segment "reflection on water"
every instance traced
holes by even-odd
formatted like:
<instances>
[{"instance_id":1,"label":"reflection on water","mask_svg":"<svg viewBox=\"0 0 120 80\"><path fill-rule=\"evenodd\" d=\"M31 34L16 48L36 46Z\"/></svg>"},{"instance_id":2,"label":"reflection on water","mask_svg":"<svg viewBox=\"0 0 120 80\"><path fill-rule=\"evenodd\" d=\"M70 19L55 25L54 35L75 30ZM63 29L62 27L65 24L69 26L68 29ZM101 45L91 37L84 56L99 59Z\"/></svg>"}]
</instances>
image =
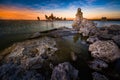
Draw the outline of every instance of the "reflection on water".
<instances>
[{"instance_id":1,"label":"reflection on water","mask_svg":"<svg viewBox=\"0 0 120 80\"><path fill-rule=\"evenodd\" d=\"M88 51L88 47L87 44L83 44L82 42L86 40L82 39L81 39L80 35L76 34L78 35L70 36L68 36L60 38L55 38L56 40L58 49L59 49L56 53L57 57L56 55L56 58L53 59L57 59L54 61L58 62L62 62L67 61L73 59L71 57L71 53L76 53L81 56L85 58L83 59L88 59L89 57Z\"/></svg>"},{"instance_id":2,"label":"reflection on water","mask_svg":"<svg viewBox=\"0 0 120 80\"><path fill-rule=\"evenodd\" d=\"M84 40L87 39L83 37L79 34L78 34L71 36L67 36L60 38L55 38L55 39L57 43L57 47L58 49L51 59L52 64L57 65L59 63L66 62L70 62L74 67L80 71L79 77L83 80L91 80L90 76L89 72L90 74L89 66L88 68L87 62L90 58L90 55L88 51L88 47L86 43L85 44L81 43L86 41ZM75 61L75 59L77 55L77 59ZM74 57L74 61L73 59Z\"/></svg>"}]
</instances>

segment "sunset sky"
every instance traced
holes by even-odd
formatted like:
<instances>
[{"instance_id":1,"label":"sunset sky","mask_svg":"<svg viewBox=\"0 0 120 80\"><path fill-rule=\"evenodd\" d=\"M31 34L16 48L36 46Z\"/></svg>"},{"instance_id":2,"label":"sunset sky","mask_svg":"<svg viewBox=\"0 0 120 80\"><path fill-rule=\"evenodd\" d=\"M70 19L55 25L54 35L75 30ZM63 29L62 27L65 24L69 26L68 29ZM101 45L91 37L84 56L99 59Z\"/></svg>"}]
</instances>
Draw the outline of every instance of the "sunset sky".
<instances>
[{"instance_id":1,"label":"sunset sky","mask_svg":"<svg viewBox=\"0 0 120 80\"><path fill-rule=\"evenodd\" d=\"M82 9L83 15L86 18L91 19L102 18L100 17L104 16L108 18L120 18L120 1L118 0L0 0L0 19L20 19L33 20L38 19L35 17L39 16L41 20L45 19L44 15L50 15L52 12L55 16L62 17L66 17L68 19L73 19L75 16L77 8L80 7Z\"/></svg>"}]
</instances>

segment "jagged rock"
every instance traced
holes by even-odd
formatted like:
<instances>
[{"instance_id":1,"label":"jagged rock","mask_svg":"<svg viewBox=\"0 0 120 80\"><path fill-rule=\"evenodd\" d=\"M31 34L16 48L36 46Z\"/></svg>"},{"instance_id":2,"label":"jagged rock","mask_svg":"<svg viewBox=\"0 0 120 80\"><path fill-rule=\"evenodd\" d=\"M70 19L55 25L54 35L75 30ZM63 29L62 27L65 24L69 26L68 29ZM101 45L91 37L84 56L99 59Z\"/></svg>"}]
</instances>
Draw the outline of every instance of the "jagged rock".
<instances>
[{"instance_id":1,"label":"jagged rock","mask_svg":"<svg viewBox=\"0 0 120 80\"><path fill-rule=\"evenodd\" d=\"M115 35L117 36L112 37L113 41L120 47L120 35Z\"/></svg>"},{"instance_id":2,"label":"jagged rock","mask_svg":"<svg viewBox=\"0 0 120 80\"><path fill-rule=\"evenodd\" d=\"M23 68L19 66L16 64L12 63L8 63L6 64L2 64L4 65L0 66L0 79L3 80L32 80L30 79L37 80L45 80L45 77L42 75L38 73L36 72L38 71L33 70L29 71L22 69Z\"/></svg>"},{"instance_id":3,"label":"jagged rock","mask_svg":"<svg viewBox=\"0 0 120 80\"><path fill-rule=\"evenodd\" d=\"M107 77L97 72L93 72L92 74L93 76L93 80L109 80Z\"/></svg>"},{"instance_id":4,"label":"jagged rock","mask_svg":"<svg viewBox=\"0 0 120 80\"><path fill-rule=\"evenodd\" d=\"M104 69L108 67L108 64L105 62L101 60L97 59L94 60L89 63L89 66L91 69L98 70L98 71Z\"/></svg>"},{"instance_id":5,"label":"jagged rock","mask_svg":"<svg viewBox=\"0 0 120 80\"><path fill-rule=\"evenodd\" d=\"M55 48L56 43L53 38L45 37L43 38L38 39L23 41L25 42L20 42L13 45L15 47L11 49L12 50L8 52L10 53L5 57L4 61L9 63L9 62L13 61L13 62L21 65L25 68L32 68L34 67L39 68L37 64L42 64L42 63L44 60L45 59L51 56L57 49L56 46ZM4 54L8 53L5 51L5 52L3 51ZM44 54L44 58L43 56Z\"/></svg>"},{"instance_id":6,"label":"jagged rock","mask_svg":"<svg viewBox=\"0 0 120 80\"><path fill-rule=\"evenodd\" d=\"M119 58L120 58L120 51L118 47L113 41L109 40L107 41L97 41L89 46L89 51L91 51L91 53L92 57L100 59L107 62L111 62Z\"/></svg>"},{"instance_id":7,"label":"jagged rock","mask_svg":"<svg viewBox=\"0 0 120 80\"><path fill-rule=\"evenodd\" d=\"M72 66L70 63L66 62L65 62L63 63L62 63L55 67L52 73L51 80L76 80L78 76L78 70L77 70L73 67Z\"/></svg>"},{"instance_id":8,"label":"jagged rock","mask_svg":"<svg viewBox=\"0 0 120 80\"><path fill-rule=\"evenodd\" d=\"M80 25L79 26L79 33L82 33L83 36L95 35L93 34L97 33L97 29L94 23L93 22L86 19L83 19Z\"/></svg>"},{"instance_id":9,"label":"jagged rock","mask_svg":"<svg viewBox=\"0 0 120 80\"><path fill-rule=\"evenodd\" d=\"M87 42L91 43L95 43L94 42L99 40L97 36L90 36L87 40Z\"/></svg>"},{"instance_id":10,"label":"jagged rock","mask_svg":"<svg viewBox=\"0 0 120 80\"><path fill-rule=\"evenodd\" d=\"M110 25L112 26L100 27L99 30L99 35L98 36L102 39L106 39L104 40L108 39L106 40L113 39L111 38L117 35L120 35L120 25Z\"/></svg>"},{"instance_id":11,"label":"jagged rock","mask_svg":"<svg viewBox=\"0 0 120 80\"><path fill-rule=\"evenodd\" d=\"M108 27L107 26L108 34L116 35L120 35L120 25L112 25Z\"/></svg>"},{"instance_id":12,"label":"jagged rock","mask_svg":"<svg viewBox=\"0 0 120 80\"><path fill-rule=\"evenodd\" d=\"M16 43L1 53L7 56L4 57L2 64L1 62L0 71L0 79L3 80L48 80L51 78L47 79L44 77L48 75L47 71L46 70L43 76L43 73L38 72L35 70L39 70L42 69L45 62L47 58L51 57L51 55L58 49L54 46L56 46L56 43L54 39L52 38L47 37L43 37L43 38L28 40L23 42ZM43 56L44 54L44 58ZM48 57L45 57L46 56Z\"/></svg>"},{"instance_id":13,"label":"jagged rock","mask_svg":"<svg viewBox=\"0 0 120 80\"><path fill-rule=\"evenodd\" d=\"M114 35L101 32L102 33L98 35L98 38L101 40L111 40Z\"/></svg>"},{"instance_id":14,"label":"jagged rock","mask_svg":"<svg viewBox=\"0 0 120 80\"><path fill-rule=\"evenodd\" d=\"M84 13L82 13L80 8L78 8L78 9L75 20L74 21L72 26L74 26L72 27L80 32L78 33L82 33L83 36L95 35L93 34L97 33L97 31L96 24L91 21L88 20L84 18L83 18L82 14Z\"/></svg>"},{"instance_id":15,"label":"jagged rock","mask_svg":"<svg viewBox=\"0 0 120 80\"><path fill-rule=\"evenodd\" d=\"M36 73L38 72L34 70L32 71L25 71L23 76L22 80L46 80L44 76L38 73Z\"/></svg>"}]
</instances>

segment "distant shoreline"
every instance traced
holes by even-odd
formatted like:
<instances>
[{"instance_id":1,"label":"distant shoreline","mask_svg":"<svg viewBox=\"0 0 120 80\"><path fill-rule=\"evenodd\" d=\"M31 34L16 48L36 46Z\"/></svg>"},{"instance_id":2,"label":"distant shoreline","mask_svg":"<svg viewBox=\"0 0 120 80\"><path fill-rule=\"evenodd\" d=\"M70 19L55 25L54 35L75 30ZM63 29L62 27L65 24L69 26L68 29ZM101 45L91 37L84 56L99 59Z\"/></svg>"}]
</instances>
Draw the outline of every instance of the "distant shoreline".
<instances>
[{"instance_id":1,"label":"distant shoreline","mask_svg":"<svg viewBox=\"0 0 120 80\"><path fill-rule=\"evenodd\" d=\"M16 20L21 21L19 20L28 21L50 21L48 20L30 20L18 19L0 19L1 20L9 20L18 21ZM107 21L120 21L120 19L107 19ZM101 19L89 19L87 20L97 21L101 21ZM55 21L74 21L72 20L52 20Z\"/></svg>"}]
</instances>

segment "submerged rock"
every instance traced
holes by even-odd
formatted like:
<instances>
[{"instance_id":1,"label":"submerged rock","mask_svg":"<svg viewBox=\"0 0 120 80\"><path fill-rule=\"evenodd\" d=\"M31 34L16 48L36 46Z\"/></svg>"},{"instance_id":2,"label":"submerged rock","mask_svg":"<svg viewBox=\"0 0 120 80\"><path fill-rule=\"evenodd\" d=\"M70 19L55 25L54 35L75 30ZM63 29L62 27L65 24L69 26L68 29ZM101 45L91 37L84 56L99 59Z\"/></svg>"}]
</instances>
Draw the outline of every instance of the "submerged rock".
<instances>
[{"instance_id":1,"label":"submerged rock","mask_svg":"<svg viewBox=\"0 0 120 80\"><path fill-rule=\"evenodd\" d=\"M77 80L78 76L78 70L77 70L73 67L72 66L70 63L66 62L65 62L63 63L62 63L55 67L52 73L51 80Z\"/></svg>"},{"instance_id":2,"label":"submerged rock","mask_svg":"<svg viewBox=\"0 0 120 80\"><path fill-rule=\"evenodd\" d=\"M89 66L91 69L98 70L98 71L104 69L108 67L108 64L105 62L101 60L97 59L94 60L89 63Z\"/></svg>"},{"instance_id":3,"label":"submerged rock","mask_svg":"<svg viewBox=\"0 0 120 80\"><path fill-rule=\"evenodd\" d=\"M31 39L39 37L41 35L40 32L38 32L34 33L34 34L30 36Z\"/></svg>"},{"instance_id":4,"label":"submerged rock","mask_svg":"<svg viewBox=\"0 0 120 80\"><path fill-rule=\"evenodd\" d=\"M54 38L58 37L56 38L61 37L68 36L78 34L76 33L78 32L73 29L65 27L60 27L62 28L57 28L57 30L54 30L46 34L51 37L56 37Z\"/></svg>"},{"instance_id":5,"label":"submerged rock","mask_svg":"<svg viewBox=\"0 0 120 80\"><path fill-rule=\"evenodd\" d=\"M89 51L91 51L91 53L92 57L100 59L107 62L111 62L119 58L120 58L120 51L118 47L113 41L109 40L107 41L97 41L89 46Z\"/></svg>"},{"instance_id":6,"label":"submerged rock","mask_svg":"<svg viewBox=\"0 0 120 80\"><path fill-rule=\"evenodd\" d=\"M93 76L93 80L109 80L107 77L97 72L93 72L92 74Z\"/></svg>"}]
</instances>

